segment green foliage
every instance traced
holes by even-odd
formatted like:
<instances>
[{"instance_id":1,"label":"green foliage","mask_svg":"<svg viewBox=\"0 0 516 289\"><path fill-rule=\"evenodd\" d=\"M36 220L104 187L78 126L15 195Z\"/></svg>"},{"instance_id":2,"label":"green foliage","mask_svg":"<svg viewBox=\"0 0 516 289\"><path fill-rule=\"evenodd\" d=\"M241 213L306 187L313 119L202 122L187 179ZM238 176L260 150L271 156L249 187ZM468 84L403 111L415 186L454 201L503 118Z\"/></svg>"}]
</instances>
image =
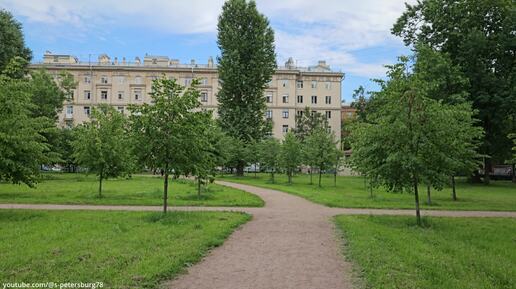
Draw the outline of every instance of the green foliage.
<instances>
[{"instance_id":1,"label":"green foliage","mask_svg":"<svg viewBox=\"0 0 516 289\"><path fill-rule=\"evenodd\" d=\"M293 132L288 132L285 137L281 145L281 158L280 156L281 167L284 168L287 174L289 184L291 184L293 175L301 164L303 160L302 155L302 147L301 143L294 134Z\"/></svg>"},{"instance_id":2,"label":"green foliage","mask_svg":"<svg viewBox=\"0 0 516 289\"><path fill-rule=\"evenodd\" d=\"M4 283L11 282L39 283L48 279L58 283L75 282L91 283L103 281L103 288L158 288L165 282L185 271L189 265L198 262L213 248L221 245L224 241L237 227L250 219L250 215L231 212L173 212L165 216L154 212L49 211L1 210L0 215L0 250L2 257L0 264L0 278Z\"/></svg>"},{"instance_id":3,"label":"green foliage","mask_svg":"<svg viewBox=\"0 0 516 289\"><path fill-rule=\"evenodd\" d=\"M127 121L123 114L120 113L115 109L107 104L93 110L91 121L84 123L76 128L73 143L73 147L75 148L74 157L78 164L97 174L99 178L99 196L102 192L102 180L109 178L114 178L129 173L134 168L133 163L133 157L130 149L127 131Z\"/></svg>"},{"instance_id":4,"label":"green foliage","mask_svg":"<svg viewBox=\"0 0 516 289\"><path fill-rule=\"evenodd\" d=\"M492 161L501 163L510 156L510 141L506 135L515 129L514 116L516 112L516 76L514 67L514 43L515 39L514 28L516 24L516 9L514 9L514 1L508 0L467 0L463 1L445 0L418 1L415 5L407 5L406 11L397 21L392 30L394 34L402 37L407 45L425 44L445 54L453 64L457 65L469 82L468 94L467 99L478 112L479 124L485 129L485 135L480 151L483 155L489 155L485 159L485 182L489 181L489 172ZM430 63L425 69L429 69L434 64ZM440 69L438 64L435 69ZM436 73L431 73L434 78Z\"/></svg>"},{"instance_id":5,"label":"green foliage","mask_svg":"<svg viewBox=\"0 0 516 289\"><path fill-rule=\"evenodd\" d=\"M265 99L263 93L274 72L276 67L274 39L274 34L266 17L258 12L254 1L238 0L231 0L224 3L218 24L218 46L222 54L218 59L218 72L221 88L217 95L219 105L218 110L220 126L228 135L241 140L246 144L261 140L271 129L270 123L265 120L264 116L266 108ZM239 173L243 173L244 158L238 164Z\"/></svg>"},{"instance_id":6,"label":"green foliage","mask_svg":"<svg viewBox=\"0 0 516 289\"><path fill-rule=\"evenodd\" d=\"M424 218L425 228L417 228L410 217L394 216L338 216L335 223L343 232L342 236L345 240L345 254L353 263L365 282L364 288L411 289L415 288L436 289L450 288L459 289L507 289L514 288L514 276L516 276L516 251L507 249L512 247L514 233L516 229L516 220L512 218Z\"/></svg>"},{"instance_id":7,"label":"green foliage","mask_svg":"<svg viewBox=\"0 0 516 289\"><path fill-rule=\"evenodd\" d=\"M37 179L40 165L50 161L47 154L49 149L46 139L43 134L51 130L53 126L47 118L43 117L33 117L32 112L35 106L31 101L31 88L30 83L27 79L11 78L5 75L0 75L0 180L16 183L24 183L30 186L34 185Z\"/></svg>"},{"instance_id":8,"label":"green foliage","mask_svg":"<svg viewBox=\"0 0 516 289\"><path fill-rule=\"evenodd\" d=\"M470 150L475 148L474 140L481 136L481 130L472 126L474 122L470 105L466 103L462 103L454 105L444 103L428 97L434 87L433 83L429 83L417 73L409 73L408 58L400 58L401 62L389 67L388 75L389 79L384 83L382 91L376 93L375 98L383 104L377 107L374 112L368 115L368 123L358 123L352 128L351 141L353 152L351 159L351 164L354 169L372 179L373 185L384 185L393 191L406 190L415 192L416 210L419 224L419 215L418 184L422 181L440 190L457 168L458 164L467 162L463 158L469 155Z\"/></svg>"},{"instance_id":9,"label":"green foliage","mask_svg":"<svg viewBox=\"0 0 516 289\"><path fill-rule=\"evenodd\" d=\"M31 60L32 54L29 48L25 46L24 38L21 25L7 10L0 9L0 71L3 71L9 62L15 57L20 57L26 60L26 63Z\"/></svg>"},{"instance_id":10,"label":"green foliage","mask_svg":"<svg viewBox=\"0 0 516 289\"><path fill-rule=\"evenodd\" d=\"M55 144L54 148L55 152L59 155L59 160L56 162L66 169L66 171L71 172L76 172L78 164L74 156L74 152L75 150L73 145L74 133L74 128L61 128L56 131L55 138L53 142Z\"/></svg>"},{"instance_id":11,"label":"green foliage","mask_svg":"<svg viewBox=\"0 0 516 289\"><path fill-rule=\"evenodd\" d=\"M366 93L364 88L361 84L356 90L355 89L352 96L354 100L351 105L355 110L356 108L356 117L357 121L366 121L366 117L368 108L368 104L369 100L366 96Z\"/></svg>"},{"instance_id":12,"label":"green foliage","mask_svg":"<svg viewBox=\"0 0 516 289\"><path fill-rule=\"evenodd\" d=\"M316 111L311 110L309 107L305 107L304 111L298 115L296 113L296 120L295 118L296 125L293 131L297 138L303 143L307 137L314 131L320 129L328 129L329 127L328 121L324 115Z\"/></svg>"},{"instance_id":13,"label":"green foliage","mask_svg":"<svg viewBox=\"0 0 516 289\"><path fill-rule=\"evenodd\" d=\"M333 168L337 158L336 158L338 151L334 137L333 133L329 129L325 128L318 128L311 133L305 140L304 145L305 164L309 165L311 169L316 168L319 170L319 186L321 186L321 176L323 171Z\"/></svg>"},{"instance_id":14,"label":"green foliage","mask_svg":"<svg viewBox=\"0 0 516 289\"><path fill-rule=\"evenodd\" d=\"M260 142L257 147L258 159L260 164L260 168L266 171L269 171L271 175L271 182L274 183L274 175L278 170L280 166L281 160L281 146L280 142L276 139L271 137Z\"/></svg>"}]
</instances>

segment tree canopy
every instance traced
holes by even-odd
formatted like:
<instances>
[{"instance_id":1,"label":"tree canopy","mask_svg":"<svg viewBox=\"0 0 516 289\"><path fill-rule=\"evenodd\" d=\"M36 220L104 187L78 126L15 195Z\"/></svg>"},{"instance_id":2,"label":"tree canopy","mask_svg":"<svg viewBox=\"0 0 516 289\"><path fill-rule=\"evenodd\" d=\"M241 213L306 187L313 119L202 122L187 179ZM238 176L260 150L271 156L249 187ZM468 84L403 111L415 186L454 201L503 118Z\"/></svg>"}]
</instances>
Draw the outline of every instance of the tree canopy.
<instances>
[{"instance_id":1,"label":"tree canopy","mask_svg":"<svg viewBox=\"0 0 516 289\"><path fill-rule=\"evenodd\" d=\"M3 71L9 62L15 57L20 57L26 60L27 62L31 60L32 56L31 50L25 46L24 36L23 35L21 23L14 19L11 13L5 10L0 9L0 71Z\"/></svg>"}]
</instances>

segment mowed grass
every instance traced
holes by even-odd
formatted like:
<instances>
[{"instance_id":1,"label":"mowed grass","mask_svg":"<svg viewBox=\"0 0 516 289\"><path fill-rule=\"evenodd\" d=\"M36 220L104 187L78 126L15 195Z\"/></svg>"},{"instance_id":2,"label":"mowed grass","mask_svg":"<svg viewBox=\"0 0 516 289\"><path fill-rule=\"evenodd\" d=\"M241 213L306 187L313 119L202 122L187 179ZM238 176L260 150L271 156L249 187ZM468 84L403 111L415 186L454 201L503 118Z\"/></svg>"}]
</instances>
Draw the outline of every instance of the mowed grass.
<instances>
[{"instance_id":1,"label":"mowed grass","mask_svg":"<svg viewBox=\"0 0 516 289\"><path fill-rule=\"evenodd\" d=\"M103 182L102 198L98 198L98 180L94 175L59 173L42 174L42 179L33 189L25 185L16 185L5 183L0 183L0 203L36 203L69 204L124 205L163 205L163 179L158 177L144 176L134 176L129 179L124 178L110 179ZM169 185L169 205L174 206L231 206L260 207L265 203L257 196L243 191L215 184L209 184L207 190L202 192L201 196L197 196L197 186L193 181L180 179L175 181L171 179Z\"/></svg>"},{"instance_id":2,"label":"mowed grass","mask_svg":"<svg viewBox=\"0 0 516 289\"><path fill-rule=\"evenodd\" d=\"M250 219L250 216L242 213L218 212L168 212L165 217L160 213L136 212L76 211L43 211L1 210L0 215L0 282L59 282L104 282L103 288L156 288L161 282L172 278L189 266L198 261L209 249L220 245L233 230Z\"/></svg>"},{"instance_id":3,"label":"mowed grass","mask_svg":"<svg viewBox=\"0 0 516 289\"><path fill-rule=\"evenodd\" d=\"M355 264L355 273L364 280L365 288L390 289L388 288L409 289L423 288L428 289L485 289L492 288L505 289L516 288L516 219L508 218L424 218L424 228L415 226L415 217L383 216L336 216L336 223L342 232L344 240L344 252L347 258Z\"/></svg>"},{"instance_id":4,"label":"mowed grass","mask_svg":"<svg viewBox=\"0 0 516 289\"><path fill-rule=\"evenodd\" d=\"M285 175L276 175L274 184L270 183L270 174L258 174L256 179L252 173L242 177L237 177L230 175L224 176L223 180L280 190L300 196L317 203L332 207L365 208L401 208L410 209L414 208L414 194L389 192L383 188L377 188L373 190L374 198L370 197L369 190L365 188L363 177L337 176L337 187L334 186L333 175L323 175L322 188L317 185L317 174L313 176L313 185L309 184L310 175L302 174L296 175L293 179L293 184L289 185ZM423 209L450 210L482 210L505 211L516 211L516 184L508 181L492 181L490 185L478 184L471 184L460 178L457 182L457 201L452 201L451 188L446 187L441 191L431 190L432 205L426 205L426 187L420 186L420 204Z\"/></svg>"}]
</instances>

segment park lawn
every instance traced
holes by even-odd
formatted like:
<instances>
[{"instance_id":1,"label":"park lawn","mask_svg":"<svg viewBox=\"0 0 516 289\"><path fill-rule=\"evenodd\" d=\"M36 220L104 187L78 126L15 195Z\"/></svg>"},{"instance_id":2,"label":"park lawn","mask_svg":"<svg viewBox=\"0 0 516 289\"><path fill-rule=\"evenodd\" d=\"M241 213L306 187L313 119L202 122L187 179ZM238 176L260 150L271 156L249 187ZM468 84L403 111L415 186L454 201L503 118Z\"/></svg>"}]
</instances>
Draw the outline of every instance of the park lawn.
<instances>
[{"instance_id":1,"label":"park lawn","mask_svg":"<svg viewBox=\"0 0 516 289\"><path fill-rule=\"evenodd\" d=\"M387 289L391 288L460 289L482 289L495 288L502 289L516 288L516 251L514 246L516 239L516 218L425 218L423 228L415 226L415 217L387 216L336 216L336 224L341 230L344 241L344 251L347 259L354 263L355 271L367 288Z\"/></svg>"},{"instance_id":2,"label":"park lawn","mask_svg":"<svg viewBox=\"0 0 516 289\"><path fill-rule=\"evenodd\" d=\"M374 188L374 198L370 197L369 190L365 189L363 177L343 176L337 176L337 187L334 186L333 175L323 175L321 189L317 184L317 175L313 176L313 185L309 184L309 174L299 174L293 177L293 184L289 185L284 174L275 175L275 184L270 183L270 174L258 174L256 178L253 174L248 174L242 178L231 175L225 175L222 179L228 181L275 189L297 195L317 203L332 207L363 208L395 208L410 209L414 208L414 194L388 192L383 188ZM490 185L478 184L471 184L458 178L457 183L457 201L453 201L451 195L451 188L447 187L441 191L431 190L432 205L426 205L426 187L420 186L420 201L422 209L445 210L482 210L505 211L516 211L516 184L509 181L492 181Z\"/></svg>"},{"instance_id":3,"label":"park lawn","mask_svg":"<svg viewBox=\"0 0 516 289\"><path fill-rule=\"evenodd\" d=\"M170 279L182 272L187 267L200 260L210 248L218 246L240 225L248 221L251 217L245 213L225 212L169 212L164 216L157 212L55 211L0 210L0 281L4 283L17 282L55 282L59 283L72 282L104 282L103 288L157 288L162 281Z\"/></svg>"},{"instance_id":4,"label":"park lawn","mask_svg":"<svg viewBox=\"0 0 516 289\"><path fill-rule=\"evenodd\" d=\"M0 183L0 203L33 203L116 205L163 205L163 178L147 176L134 176L129 179L124 178L110 179L103 182L103 197L98 198L98 179L93 175L62 173L45 173L34 189L24 185L16 185L5 183ZM240 190L215 184L209 184L207 189L198 197L196 184L190 180L179 179L170 181L168 198L170 206L231 206L260 207L265 204L259 197L250 193Z\"/></svg>"}]
</instances>

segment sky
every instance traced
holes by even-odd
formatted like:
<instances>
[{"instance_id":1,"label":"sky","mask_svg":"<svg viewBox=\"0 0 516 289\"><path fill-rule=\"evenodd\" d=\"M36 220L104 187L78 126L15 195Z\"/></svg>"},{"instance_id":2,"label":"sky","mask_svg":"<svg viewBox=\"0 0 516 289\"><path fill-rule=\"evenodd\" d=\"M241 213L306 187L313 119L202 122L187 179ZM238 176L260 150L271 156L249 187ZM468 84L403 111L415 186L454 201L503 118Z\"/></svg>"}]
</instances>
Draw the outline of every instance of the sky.
<instances>
[{"instance_id":1,"label":"sky","mask_svg":"<svg viewBox=\"0 0 516 289\"><path fill-rule=\"evenodd\" d=\"M71 54L84 61L96 60L99 55L105 53L114 58L132 60L137 56L141 58L146 54L168 56L188 64L192 58L198 63L206 63L210 55L215 59L219 52L216 42L217 22L224 0L124 0L0 0L0 7L9 11L22 23L26 44L33 51L34 61L41 61L46 50L58 54ZM410 51L399 38L391 35L390 30L398 17L403 13L405 6L404 2L413 3L413 0L256 0L258 10L268 18L275 33L275 41L278 65L282 65L291 56L299 66L315 65L318 60L326 60L333 70L346 73L342 85L342 99L349 103L352 99L353 90L362 85L368 90L378 89L371 79L384 77L386 64L393 64L399 55L409 55Z\"/></svg>"}]
</instances>

